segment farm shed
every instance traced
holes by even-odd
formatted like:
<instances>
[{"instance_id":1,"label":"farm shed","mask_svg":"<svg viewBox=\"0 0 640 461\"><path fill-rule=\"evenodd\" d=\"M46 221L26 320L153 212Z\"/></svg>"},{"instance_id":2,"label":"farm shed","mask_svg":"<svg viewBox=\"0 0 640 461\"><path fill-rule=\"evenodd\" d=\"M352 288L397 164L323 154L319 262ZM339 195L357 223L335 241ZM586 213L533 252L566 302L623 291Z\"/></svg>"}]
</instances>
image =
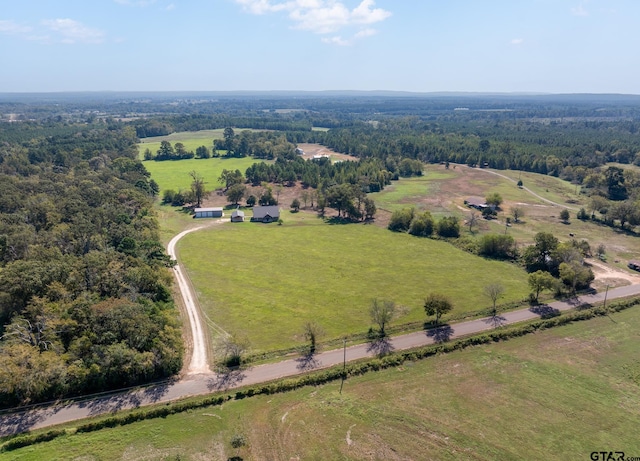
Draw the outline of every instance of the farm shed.
<instances>
[{"instance_id":1,"label":"farm shed","mask_svg":"<svg viewBox=\"0 0 640 461\"><path fill-rule=\"evenodd\" d=\"M240 210L234 210L231 215L231 219L230 217L231 222L244 222L245 216L244 212Z\"/></svg>"},{"instance_id":2,"label":"farm shed","mask_svg":"<svg viewBox=\"0 0 640 461\"><path fill-rule=\"evenodd\" d=\"M640 271L640 260L630 260L628 263L628 267L631 269L638 271Z\"/></svg>"},{"instance_id":3,"label":"farm shed","mask_svg":"<svg viewBox=\"0 0 640 461\"><path fill-rule=\"evenodd\" d=\"M211 207L209 208L194 208L194 218L204 218L223 217L223 207Z\"/></svg>"},{"instance_id":4,"label":"farm shed","mask_svg":"<svg viewBox=\"0 0 640 461\"><path fill-rule=\"evenodd\" d=\"M271 222L276 221L280 218L280 211L278 205L274 206L257 206L253 208L253 216L251 219L252 222L262 222L267 223Z\"/></svg>"}]
</instances>

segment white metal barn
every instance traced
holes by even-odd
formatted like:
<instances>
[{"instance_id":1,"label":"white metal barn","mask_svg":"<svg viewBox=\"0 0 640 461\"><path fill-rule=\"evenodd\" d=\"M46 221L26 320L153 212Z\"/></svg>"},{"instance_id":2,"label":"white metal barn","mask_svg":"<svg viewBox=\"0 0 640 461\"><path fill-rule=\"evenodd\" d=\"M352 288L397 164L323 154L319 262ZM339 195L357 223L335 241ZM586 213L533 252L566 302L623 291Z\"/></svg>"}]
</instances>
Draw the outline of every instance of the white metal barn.
<instances>
[{"instance_id":1,"label":"white metal barn","mask_svg":"<svg viewBox=\"0 0 640 461\"><path fill-rule=\"evenodd\" d=\"M223 207L211 207L209 208L195 208L194 213L194 218L206 218L223 217Z\"/></svg>"}]
</instances>

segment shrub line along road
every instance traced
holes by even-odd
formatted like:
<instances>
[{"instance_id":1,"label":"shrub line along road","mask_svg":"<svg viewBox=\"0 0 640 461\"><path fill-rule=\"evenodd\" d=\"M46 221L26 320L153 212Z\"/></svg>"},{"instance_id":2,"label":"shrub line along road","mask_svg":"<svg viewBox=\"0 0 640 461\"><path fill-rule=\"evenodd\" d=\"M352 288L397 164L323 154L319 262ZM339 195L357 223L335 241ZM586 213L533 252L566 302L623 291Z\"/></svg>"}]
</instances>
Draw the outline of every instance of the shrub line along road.
<instances>
[{"instance_id":1,"label":"shrub line along road","mask_svg":"<svg viewBox=\"0 0 640 461\"><path fill-rule=\"evenodd\" d=\"M181 379L124 392L113 395L64 404L57 404L0 416L0 436L4 436L108 413L219 391L266 382L281 378L294 376L310 371L342 364L346 353L346 360L351 361L375 356L382 352L388 352L414 348L485 331L496 327L539 318L555 309L559 311L566 311L581 305L597 303L618 298L640 295L640 283L608 290L604 293L589 294L567 301L554 302L547 305L507 312L494 317L489 317L447 325L434 330L414 332L374 343L361 344L316 354L310 357L300 357L222 374L209 371L205 338L193 293L180 269L177 265L174 270L185 303L188 307L194 346L191 361L186 375ZM175 245L182 236L202 228L203 226L182 232L172 239L168 246L168 253L175 258Z\"/></svg>"}]
</instances>

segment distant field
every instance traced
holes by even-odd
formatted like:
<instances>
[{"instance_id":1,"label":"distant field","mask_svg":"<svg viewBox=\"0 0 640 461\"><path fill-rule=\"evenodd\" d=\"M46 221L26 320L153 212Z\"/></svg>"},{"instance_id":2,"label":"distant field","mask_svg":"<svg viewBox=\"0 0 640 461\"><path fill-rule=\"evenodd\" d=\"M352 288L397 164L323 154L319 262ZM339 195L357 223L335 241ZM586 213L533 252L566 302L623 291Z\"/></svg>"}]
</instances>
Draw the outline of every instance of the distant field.
<instances>
[{"instance_id":1,"label":"distant field","mask_svg":"<svg viewBox=\"0 0 640 461\"><path fill-rule=\"evenodd\" d=\"M183 143L187 151L195 151L197 147L206 146L211 150L213 146L213 139L223 139L223 129L218 129L214 130L206 130L191 132L183 132L173 133L166 136L151 137L141 139L139 146L140 159L145 151L148 147L154 155L159 148L162 141L168 141L173 145L177 142Z\"/></svg>"},{"instance_id":2,"label":"distant field","mask_svg":"<svg viewBox=\"0 0 640 461\"><path fill-rule=\"evenodd\" d=\"M627 311L499 343L456 352L347 380L340 395L338 382L282 394L255 397L116 428L91 433L72 435L0 455L0 460L85 459L144 459L227 460L234 456L247 460L334 460L399 460L404 459L471 460L588 460L593 451L624 451L627 457L640 455L640 440L637 429L640 425L640 363L636 357L640 317L636 307ZM236 451L229 444L236 433L246 437L247 446Z\"/></svg>"},{"instance_id":3,"label":"distant field","mask_svg":"<svg viewBox=\"0 0 640 461\"><path fill-rule=\"evenodd\" d=\"M426 165L424 177L397 180L380 192L371 195L380 209L391 211L413 205L419 210L429 210L437 218L447 215L456 215L461 219L463 233L476 237L488 232L505 233L505 219L511 216L511 210L516 206L526 211L521 223L506 228L506 232L513 236L519 245L532 244L534 235L539 232L551 232L563 242L573 238L586 239L594 250L600 244L605 244L607 251L607 261L626 271L627 260L640 257L640 239L619 229L600 225L589 220L584 222L576 219L576 210L588 204L589 198L573 185L558 178L540 174L506 170L493 170L516 181L521 178L525 186L542 197L558 203L563 206L554 206L517 187L515 183L492 173L487 170L458 165L447 170L441 165ZM465 198L472 196L484 197L491 192L497 192L505 199L497 218L489 221L481 219L470 235L464 223L473 210L464 205ZM569 225L562 223L558 216L565 205L571 208Z\"/></svg>"},{"instance_id":4,"label":"distant field","mask_svg":"<svg viewBox=\"0 0 640 461\"><path fill-rule=\"evenodd\" d=\"M269 350L298 345L301 341L301 326L306 321L317 320L327 332L326 340L346 334L364 332L371 326L368 311L372 298L392 300L406 309L406 313L396 320L396 324L424 319L423 300L432 290L444 293L454 300L456 314L488 308L491 302L483 296L484 285L500 282L507 288L503 302L522 300L528 292L525 272L513 264L482 259L460 250L445 242L399 234L375 226L355 225L328 225L312 214L293 215L286 211L283 226L252 223L227 224L186 236L179 244L179 253L197 292L202 308L209 317L228 331L247 334L255 350Z\"/></svg>"},{"instance_id":5,"label":"distant field","mask_svg":"<svg viewBox=\"0 0 640 461\"><path fill-rule=\"evenodd\" d=\"M224 129L192 131L172 133L171 135L145 138L140 139L139 150L140 157L142 160L144 151L148 148L155 154L159 148L161 141L168 141L173 145L177 142L183 143L187 151L194 151L199 147L204 145L212 151L214 139L222 139L223 135ZM242 128L234 128L235 133L238 134L242 131L266 131ZM227 151L218 151L222 154Z\"/></svg>"},{"instance_id":6,"label":"distant field","mask_svg":"<svg viewBox=\"0 0 640 461\"><path fill-rule=\"evenodd\" d=\"M192 180L188 173L194 170L197 172L206 180L208 190L213 190L222 186L218 179L223 169L233 170L238 169L244 174L247 168L253 164L260 161L248 157L246 158L222 158L157 161L144 161L143 163L146 169L151 173L151 177L159 184L161 191L167 189L180 190L189 190Z\"/></svg>"}]
</instances>

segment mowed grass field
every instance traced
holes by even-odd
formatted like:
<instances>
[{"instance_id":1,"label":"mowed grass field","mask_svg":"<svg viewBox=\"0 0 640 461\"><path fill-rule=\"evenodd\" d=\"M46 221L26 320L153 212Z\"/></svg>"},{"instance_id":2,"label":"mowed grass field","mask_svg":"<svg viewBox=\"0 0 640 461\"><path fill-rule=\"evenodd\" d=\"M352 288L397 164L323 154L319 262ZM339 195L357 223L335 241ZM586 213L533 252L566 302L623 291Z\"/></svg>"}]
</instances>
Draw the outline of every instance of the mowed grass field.
<instances>
[{"instance_id":1,"label":"mowed grass field","mask_svg":"<svg viewBox=\"0 0 640 461\"><path fill-rule=\"evenodd\" d=\"M284 225L252 223L227 223L185 236L178 245L179 256L193 283L201 306L207 316L228 332L247 335L255 352L290 347L302 344L302 325L308 321L316 320L326 331L325 339L339 338L343 335L366 332L371 325L369 308L373 299L390 300L402 307L402 314L392 324L426 319L423 309L424 298L431 292L443 293L451 298L456 306L452 315L489 308L492 302L482 294L486 285L499 282L505 286L505 295L501 302L521 301L528 293L526 272L514 264L483 259L458 249L446 242L414 237L371 225L330 225L311 213L293 214L283 211Z\"/></svg>"},{"instance_id":2,"label":"mowed grass field","mask_svg":"<svg viewBox=\"0 0 640 461\"><path fill-rule=\"evenodd\" d=\"M225 185L217 181L223 169L232 170L238 169L244 174L247 168L258 161L252 158L226 158L192 159L172 161L156 161L152 160L142 162L145 167L151 174L151 178L157 182L160 188L161 192L168 189L179 190L186 190L190 189L192 179L189 175L190 171L195 171L204 178L207 190L214 190Z\"/></svg>"},{"instance_id":3,"label":"mowed grass field","mask_svg":"<svg viewBox=\"0 0 640 461\"><path fill-rule=\"evenodd\" d=\"M468 349L346 380L341 394L339 382L282 394L255 397L158 419L93 433L72 435L0 455L0 460L156 460L227 460L236 455L245 460L428 460L543 460L589 459L593 451L624 451L627 457L640 456L640 361L637 356L640 322L637 306L620 313L554 329L500 343ZM237 450L230 447L231 438L237 434L244 436L248 445Z\"/></svg>"}]
</instances>

